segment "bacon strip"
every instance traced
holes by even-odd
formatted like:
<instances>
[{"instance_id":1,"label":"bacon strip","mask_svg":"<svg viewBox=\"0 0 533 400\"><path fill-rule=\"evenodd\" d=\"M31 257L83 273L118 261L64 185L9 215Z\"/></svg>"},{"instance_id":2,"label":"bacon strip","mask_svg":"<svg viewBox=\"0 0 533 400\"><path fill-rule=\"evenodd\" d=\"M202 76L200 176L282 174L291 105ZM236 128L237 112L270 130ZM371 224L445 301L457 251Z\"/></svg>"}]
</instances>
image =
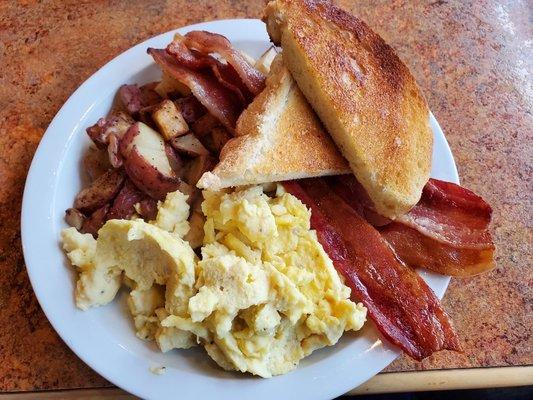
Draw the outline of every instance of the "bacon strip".
<instances>
[{"instance_id":1,"label":"bacon strip","mask_svg":"<svg viewBox=\"0 0 533 400\"><path fill-rule=\"evenodd\" d=\"M494 245L488 228L492 211L490 207L483 199L472 192L455 184L434 179L430 179L424 188L420 202L410 212L394 221L379 218L366 194L353 175L327 178L328 185L349 205L372 224L379 227L381 233L402 261L412 267L425 268L442 274L456 276L470 276L493 269Z\"/></svg>"},{"instance_id":2,"label":"bacon strip","mask_svg":"<svg viewBox=\"0 0 533 400\"><path fill-rule=\"evenodd\" d=\"M235 70L251 93L255 96L265 88L265 76L248 63L240 52L232 47L228 39L222 35L204 31L191 31L185 35L186 43L187 47L191 48L198 51L203 54L216 53L223 57Z\"/></svg>"},{"instance_id":3,"label":"bacon strip","mask_svg":"<svg viewBox=\"0 0 533 400\"><path fill-rule=\"evenodd\" d=\"M190 88L191 91L204 107L228 129L233 133L236 121L242 110L242 106L232 91L222 85L214 78L208 74L195 71L180 65L172 56L162 49L149 48L147 51L154 59L157 64L168 74Z\"/></svg>"},{"instance_id":4,"label":"bacon strip","mask_svg":"<svg viewBox=\"0 0 533 400\"><path fill-rule=\"evenodd\" d=\"M233 67L229 64L224 64L208 54L202 54L195 50L189 49L186 44L186 38L178 34L176 34L172 42L167 46L166 51L174 57L180 65L195 70L200 70L204 68L209 68L221 84L233 91L243 105L247 105L253 98L253 96L243 82Z\"/></svg>"},{"instance_id":5,"label":"bacon strip","mask_svg":"<svg viewBox=\"0 0 533 400\"><path fill-rule=\"evenodd\" d=\"M458 185L434 179L430 179L423 189L422 197L418 204L405 215L396 220L401 223L417 230L424 235L429 236L442 243L452 245L457 248L478 249L494 248L488 226L491 219L492 209L481 197Z\"/></svg>"},{"instance_id":6,"label":"bacon strip","mask_svg":"<svg viewBox=\"0 0 533 400\"><path fill-rule=\"evenodd\" d=\"M492 211L489 205L480 197L468 190L452 183L431 179L424 188L421 200L409 213L381 229L381 233L401 259L410 266L425 268L443 274L462 277L476 275L494 268L494 245L488 228Z\"/></svg>"},{"instance_id":7,"label":"bacon strip","mask_svg":"<svg viewBox=\"0 0 533 400\"><path fill-rule=\"evenodd\" d=\"M374 226L380 226L388 224L392 221L391 220L377 213L373 203L363 186L359 183L353 174L345 174L347 175L333 176L325 178L327 182L338 195L360 215L362 216L370 223Z\"/></svg>"},{"instance_id":8,"label":"bacon strip","mask_svg":"<svg viewBox=\"0 0 533 400\"><path fill-rule=\"evenodd\" d=\"M369 315L376 324L381 333L390 341L397 345L413 358L420 360L439 350L459 350L458 338L447 315L434 294L424 281L412 270L396 258L394 253L376 229L372 226L331 190L324 180L319 178L288 182L283 184L286 190L298 198L312 210L311 227L316 230L318 239L333 262L336 268L345 278L352 291L352 296L367 307Z\"/></svg>"}]
</instances>

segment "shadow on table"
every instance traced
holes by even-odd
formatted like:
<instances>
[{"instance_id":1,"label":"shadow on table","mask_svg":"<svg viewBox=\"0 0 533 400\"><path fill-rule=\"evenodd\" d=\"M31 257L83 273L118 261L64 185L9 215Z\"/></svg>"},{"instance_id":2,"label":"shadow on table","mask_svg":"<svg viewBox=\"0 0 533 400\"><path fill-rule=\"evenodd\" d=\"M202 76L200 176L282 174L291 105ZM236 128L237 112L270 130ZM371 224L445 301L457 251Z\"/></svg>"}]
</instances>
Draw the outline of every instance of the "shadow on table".
<instances>
[{"instance_id":1,"label":"shadow on table","mask_svg":"<svg viewBox=\"0 0 533 400\"><path fill-rule=\"evenodd\" d=\"M527 386L524 387L465 390L441 391L406 393L393 393L373 395L341 396L336 400L347 400L351 399L356 400L454 400L458 399L463 400L528 400L533 399L533 386Z\"/></svg>"}]
</instances>

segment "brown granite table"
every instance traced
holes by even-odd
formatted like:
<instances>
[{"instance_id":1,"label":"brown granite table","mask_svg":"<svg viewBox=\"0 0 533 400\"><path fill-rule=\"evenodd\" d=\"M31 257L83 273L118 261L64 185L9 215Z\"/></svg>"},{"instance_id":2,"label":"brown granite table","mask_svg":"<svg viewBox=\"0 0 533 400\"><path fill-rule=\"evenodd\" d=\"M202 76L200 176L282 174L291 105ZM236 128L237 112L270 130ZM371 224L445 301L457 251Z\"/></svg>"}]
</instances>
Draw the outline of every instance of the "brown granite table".
<instances>
[{"instance_id":1,"label":"brown granite table","mask_svg":"<svg viewBox=\"0 0 533 400\"><path fill-rule=\"evenodd\" d=\"M533 104L532 4L526 0L430 1L339 1L342 6L363 18L393 46L412 69L451 145L463 184L483 196L494 208L493 232L497 248L497 269L485 275L461 280L453 279L443 301L463 341L464 353L442 352L418 364L403 356L359 391L414 390L424 388L493 386L533 383L533 355L531 333L533 327L532 298L533 276L532 272ZM188 24L215 19L260 16L264 1L227 0L223 1L66 1L0 0L0 391L8 393L81 388L92 389L112 386L78 359L54 332L38 305L26 273L20 242L20 210L24 181L34 152L45 129L62 104L79 85L105 63L131 46L151 36ZM110 394L113 398L127 396L112 390L73 391L75 397Z\"/></svg>"}]
</instances>

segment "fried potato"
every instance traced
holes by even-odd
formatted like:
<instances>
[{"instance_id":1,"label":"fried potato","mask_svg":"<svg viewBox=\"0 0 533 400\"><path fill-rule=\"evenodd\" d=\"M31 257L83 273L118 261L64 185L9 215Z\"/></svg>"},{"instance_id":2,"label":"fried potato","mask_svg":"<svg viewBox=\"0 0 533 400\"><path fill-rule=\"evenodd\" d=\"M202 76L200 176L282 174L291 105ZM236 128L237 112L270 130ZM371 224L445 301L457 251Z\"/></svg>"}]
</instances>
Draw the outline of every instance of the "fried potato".
<instances>
[{"instance_id":1,"label":"fried potato","mask_svg":"<svg viewBox=\"0 0 533 400\"><path fill-rule=\"evenodd\" d=\"M152 117L159 130L163 137L167 141L184 134L188 132L189 128L187 123L173 101L167 99L156 105L152 113Z\"/></svg>"},{"instance_id":2,"label":"fried potato","mask_svg":"<svg viewBox=\"0 0 533 400\"><path fill-rule=\"evenodd\" d=\"M89 233L96 237L99 229L103 226L107 219L107 214L110 207L110 204L105 204L92 213L84 222L81 229L81 233Z\"/></svg>"},{"instance_id":3,"label":"fried potato","mask_svg":"<svg viewBox=\"0 0 533 400\"><path fill-rule=\"evenodd\" d=\"M69 226L73 227L79 230L81 229L85 220L85 216L78 210L74 208L70 208L65 211L65 220Z\"/></svg>"},{"instance_id":4,"label":"fried potato","mask_svg":"<svg viewBox=\"0 0 533 400\"><path fill-rule=\"evenodd\" d=\"M93 147L90 147L84 156L83 161L83 166L86 173L88 174L90 181L93 181L97 178L105 173L111 166L107 152Z\"/></svg>"},{"instance_id":5,"label":"fried potato","mask_svg":"<svg viewBox=\"0 0 533 400\"><path fill-rule=\"evenodd\" d=\"M211 156L207 155L203 155L197 157L191 161L186 172L185 177L186 182L190 185L195 186L198 181L204 172L210 171L214 166L216 162Z\"/></svg>"},{"instance_id":6,"label":"fried potato","mask_svg":"<svg viewBox=\"0 0 533 400\"><path fill-rule=\"evenodd\" d=\"M220 126L220 122L216 118L210 114L205 114L196 121L192 126L192 131L200 138L205 135L209 134L215 127Z\"/></svg>"},{"instance_id":7,"label":"fried potato","mask_svg":"<svg viewBox=\"0 0 533 400\"><path fill-rule=\"evenodd\" d=\"M128 178L126 180L122 188L114 200L107 214L107 219L130 219L135 212L134 205L145 199L146 195L139 190Z\"/></svg>"},{"instance_id":8,"label":"fried potato","mask_svg":"<svg viewBox=\"0 0 533 400\"><path fill-rule=\"evenodd\" d=\"M229 140L233 137L232 136L224 127L218 126L220 127L216 127L211 131L212 143L216 153L217 153L217 155L227 142Z\"/></svg>"},{"instance_id":9,"label":"fried potato","mask_svg":"<svg viewBox=\"0 0 533 400\"><path fill-rule=\"evenodd\" d=\"M192 156L209 155L209 152L198 139L194 134L190 133L183 136L178 137L171 140L171 146L179 152Z\"/></svg>"},{"instance_id":10,"label":"fried potato","mask_svg":"<svg viewBox=\"0 0 533 400\"><path fill-rule=\"evenodd\" d=\"M164 199L167 193L175 190L179 187L180 180L172 168L165 149L165 144L161 136L151 128L142 122L136 122L128 131L121 142L120 149L121 154L124 160L124 167L128 176L138 188L151 197L157 200Z\"/></svg>"},{"instance_id":11,"label":"fried potato","mask_svg":"<svg viewBox=\"0 0 533 400\"><path fill-rule=\"evenodd\" d=\"M124 181L124 176L120 170L110 169L92 182L90 186L82 190L76 197L74 203L74 208L75 208L85 213L93 211L112 201L121 189Z\"/></svg>"}]
</instances>

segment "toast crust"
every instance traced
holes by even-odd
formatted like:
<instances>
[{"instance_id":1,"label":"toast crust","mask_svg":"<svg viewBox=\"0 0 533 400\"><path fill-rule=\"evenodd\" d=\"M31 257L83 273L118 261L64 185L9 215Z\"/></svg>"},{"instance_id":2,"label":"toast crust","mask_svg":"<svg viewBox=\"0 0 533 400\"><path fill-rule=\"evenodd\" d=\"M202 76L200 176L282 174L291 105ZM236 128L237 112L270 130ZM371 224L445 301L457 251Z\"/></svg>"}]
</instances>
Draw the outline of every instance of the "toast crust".
<instances>
[{"instance_id":1,"label":"toast crust","mask_svg":"<svg viewBox=\"0 0 533 400\"><path fill-rule=\"evenodd\" d=\"M388 45L362 21L327 1L317 0L274 0L267 5L264 18L271 40L283 48L284 61L298 85L343 154L349 162L352 170L373 201L379 213L390 218L395 218L405 213L419 201L423 187L429 178L431 163L433 137L429 124L429 111L425 99L408 69Z\"/></svg>"},{"instance_id":2,"label":"toast crust","mask_svg":"<svg viewBox=\"0 0 533 400\"><path fill-rule=\"evenodd\" d=\"M236 137L227 142L220 154L220 161L213 171L205 173L196 185L201 189L219 190L223 188L329 175L336 175L351 172L348 163L342 156L314 113L283 63L280 53L272 63L271 70L266 82L266 87L240 116L236 128Z\"/></svg>"}]
</instances>

